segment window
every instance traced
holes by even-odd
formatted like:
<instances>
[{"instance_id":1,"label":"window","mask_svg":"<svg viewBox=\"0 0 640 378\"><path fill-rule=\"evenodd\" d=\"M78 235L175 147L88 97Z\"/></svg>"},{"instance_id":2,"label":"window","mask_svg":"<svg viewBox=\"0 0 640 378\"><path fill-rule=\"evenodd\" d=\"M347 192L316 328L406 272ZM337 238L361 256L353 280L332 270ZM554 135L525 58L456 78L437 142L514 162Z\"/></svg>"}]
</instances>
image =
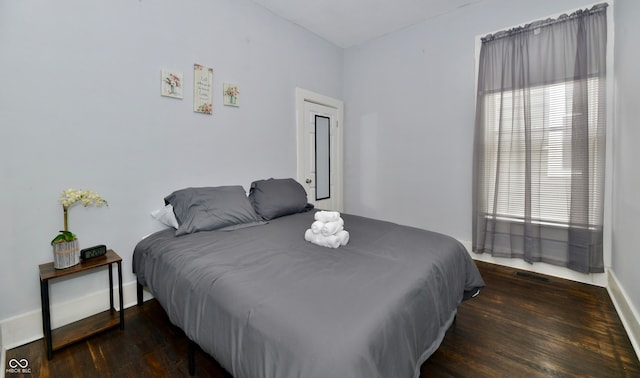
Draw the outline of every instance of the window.
<instances>
[{"instance_id":1,"label":"window","mask_svg":"<svg viewBox=\"0 0 640 378\"><path fill-rule=\"evenodd\" d=\"M533 222L565 225L569 223L572 182L574 176L584 176L589 181L593 200L602 198L597 180L603 174L603 162L595 158L604 155L597 150L603 146L598 128L598 112L604 112L604 105L599 99L600 79L593 78L586 80L588 99L586 109L574 109L573 87L581 84L573 81L534 87L527 90L499 92L485 96L485 143L487 158L485 164L488 209L495 209L495 216L504 220L521 221L525 216L526 158L527 148L526 135L530 135L529 143L531 188L531 217ZM585 172L580 165L572 166L572 155L582 154L582 151L572 149L572 122L586 122L588 133L588 165ZM588 224L595 224L602 214L592 210L588 216ZM525 132L525 119L530 119L530 134ZM530 103L525 117L525 101ZM590 206L594 209L601 209L601 206ZM500 128L501 124L510 126ZM496 176L499 180L496 186Z\"/></svg>"},{"instance_id":2,"label":"window","mask_svg":"<svg viewBox=\"0 0 640 378\"><path fill-rule=\"evenodd\" d=\"M606 15L607 4L603 3L553 19L542 20L483 37L479 59L475 129L473 195L473 251L500 257L521 258L529 262L540 261L569 268L581 272L603 272L603 214L606 53L607 30Z\"/></svg>"}]
</instances>

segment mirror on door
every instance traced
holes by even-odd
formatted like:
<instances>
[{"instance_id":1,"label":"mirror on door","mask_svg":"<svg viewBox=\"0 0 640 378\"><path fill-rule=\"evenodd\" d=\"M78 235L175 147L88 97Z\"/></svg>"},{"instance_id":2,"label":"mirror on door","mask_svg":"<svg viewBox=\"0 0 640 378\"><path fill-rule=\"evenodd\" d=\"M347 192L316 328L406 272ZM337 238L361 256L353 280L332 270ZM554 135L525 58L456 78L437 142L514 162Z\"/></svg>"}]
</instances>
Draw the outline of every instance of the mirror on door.
<instances>
[{"instance_id":1,"label":"mirror on door","mask_svg":"<svg viewBox=\"0 0 640 378\"><path fill-rule=\"evenodd\" d=\"M330 117L315 115L315 170L316 176L315 180L316 184L316 200L322 200L330 198Z\"/></svg>"}]
</instances>

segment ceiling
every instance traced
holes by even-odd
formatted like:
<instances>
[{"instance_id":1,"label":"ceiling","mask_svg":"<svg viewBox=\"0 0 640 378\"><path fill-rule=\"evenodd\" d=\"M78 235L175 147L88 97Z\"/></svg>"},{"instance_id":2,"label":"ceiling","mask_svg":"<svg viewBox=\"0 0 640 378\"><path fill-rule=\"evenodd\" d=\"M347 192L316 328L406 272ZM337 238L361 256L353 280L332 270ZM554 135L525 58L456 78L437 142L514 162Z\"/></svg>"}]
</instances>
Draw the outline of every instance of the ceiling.
<instances>
[{"instance_id":1,"label":"ceiling","mask_svg":"<svg viewBox=\"0 0 640 378\"><path fill-rule=\"evenodd\" d=\"M315 0L311 1L299 0L251 0L275 14L296 24L318 35L336 45L343 48L351 47L381 36L407 27L469 5L477 3L484 0Z\"/></svg>"}]
</instances>

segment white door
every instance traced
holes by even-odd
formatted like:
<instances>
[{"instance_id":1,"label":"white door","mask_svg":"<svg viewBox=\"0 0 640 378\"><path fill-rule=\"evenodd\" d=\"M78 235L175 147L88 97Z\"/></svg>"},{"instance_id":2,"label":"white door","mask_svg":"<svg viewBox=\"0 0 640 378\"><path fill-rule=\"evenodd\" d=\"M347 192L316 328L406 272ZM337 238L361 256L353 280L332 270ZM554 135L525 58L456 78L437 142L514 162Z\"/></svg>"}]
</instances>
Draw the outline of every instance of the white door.
<instances>
[{"instance_id":1,"label":"white door","mask_svg":"<svg viewBox=\"0 0 640 378\"><path fill-rule=\"evenodd\" d=\"M308 201L313 204L319 209L341 211L343 206L342 199L342 131L339 124L339 108L323 105L308 101L303 101L299 114L300 118L298 128L298 181L304 186L308 196Z\"/></svg>"}]
</instances>

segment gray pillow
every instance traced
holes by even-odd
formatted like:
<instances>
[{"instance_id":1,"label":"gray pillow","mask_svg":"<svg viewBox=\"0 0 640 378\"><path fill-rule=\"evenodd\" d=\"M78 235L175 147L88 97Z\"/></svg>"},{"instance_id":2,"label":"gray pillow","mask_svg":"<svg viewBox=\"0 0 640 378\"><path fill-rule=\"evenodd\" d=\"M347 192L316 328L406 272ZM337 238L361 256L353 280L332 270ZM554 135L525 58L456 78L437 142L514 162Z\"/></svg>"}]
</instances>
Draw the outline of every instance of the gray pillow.
<instances>
[{"instance_id":1,"label":"gray pillow","mask_svg":"<svg viewBox=\"0 0 640 378\"><path fill-rule=\"evenodd\" d=\"M222 186L218 187L187 188L176 191L165 197L165 203L173 206L174 212L179 225L176 231L177 236L203 231L218 230L231 230L265 224L256 213L241 186Z\"/></svg>"},{"instance_id":2,"label":"gray pillow","mask_svg":"<svg viewBox=\"0 0 640 378\"><path fill-rule=\"evenodd\" d=\"M266 220L270 220L279 217L302 212L308 210L307 203L307 195L305 189L298 182L291 178L283 179L271 179L254 181L251 185L249 196L250 201L259 216Z\"/></svg>"}]
</instances>

